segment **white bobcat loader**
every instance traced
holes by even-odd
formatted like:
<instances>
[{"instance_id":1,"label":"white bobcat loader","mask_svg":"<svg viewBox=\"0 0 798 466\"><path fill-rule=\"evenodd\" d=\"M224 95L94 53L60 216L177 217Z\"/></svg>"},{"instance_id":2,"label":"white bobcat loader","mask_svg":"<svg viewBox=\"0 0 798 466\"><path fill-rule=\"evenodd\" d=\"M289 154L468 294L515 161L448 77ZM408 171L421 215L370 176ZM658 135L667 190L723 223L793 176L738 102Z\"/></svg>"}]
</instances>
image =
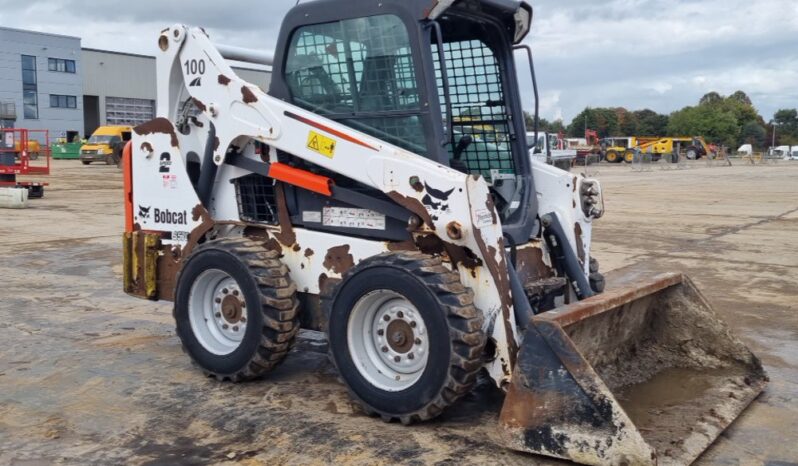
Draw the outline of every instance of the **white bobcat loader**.
<instances>
[{"instance_id":1,"label":"white bobcat loader","mask_svg":"<svg viewBox=\"0 0 798 466\"><path fill-rule=\"evenodd\" d=\"M604 213L600 183L529 159L516 66L532 67L530 50L520 44L532 25L532 8L515 0L319 0L300 4L286 16L274 55L213 45L204 30L177 25L164 30L159 37L157 119L137 127L125 153L126 227L124 238L124 288L139 298L173 301L178 335L191 358L210 376L236 382L260 377L284 360L300 327L326 332L332 359L353 398L370 414L408 424L434 418L468 392L482 369L506 395L498 429L509 448L593 464L689 463L699 455L763 389L767 379L757 358L730 332L687 278L679 274L631 277L628 285L607 291L590 250L592 223ZM272 82L268 93L236 76L226 59L273 65ZM682 404L641 395L687 379L700 381L701 390Z\"/></svg>"}]
</instances>

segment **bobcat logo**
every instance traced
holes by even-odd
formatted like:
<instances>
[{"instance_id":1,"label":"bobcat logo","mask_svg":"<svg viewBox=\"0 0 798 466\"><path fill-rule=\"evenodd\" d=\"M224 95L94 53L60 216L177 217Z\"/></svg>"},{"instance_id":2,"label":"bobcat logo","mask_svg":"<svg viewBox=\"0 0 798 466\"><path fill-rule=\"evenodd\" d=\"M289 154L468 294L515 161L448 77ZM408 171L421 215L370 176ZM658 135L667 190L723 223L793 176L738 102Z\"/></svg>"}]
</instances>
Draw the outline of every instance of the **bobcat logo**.
<instances>
[{"instance_id":1,"label":"bobcat logo","mask_svg":"<svg viewBox=\"0 0 798 466\"><path fill-rule=\"evenodd\" d=\"M150 215L151 207L144 207L140 205L139 206L139 215L138 213L139 218L144 219L149 219Z\"/></svg>"}]
</instances>

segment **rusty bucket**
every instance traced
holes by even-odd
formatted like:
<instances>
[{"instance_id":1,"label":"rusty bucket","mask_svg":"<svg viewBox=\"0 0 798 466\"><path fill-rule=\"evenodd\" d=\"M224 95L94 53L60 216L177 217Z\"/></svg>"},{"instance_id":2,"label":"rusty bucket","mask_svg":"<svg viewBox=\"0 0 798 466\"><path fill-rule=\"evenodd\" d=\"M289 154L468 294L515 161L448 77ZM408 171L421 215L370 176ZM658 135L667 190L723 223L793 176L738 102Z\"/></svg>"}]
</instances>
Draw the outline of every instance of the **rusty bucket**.
<instances>
[{"instance_id":1,"label":"rusty bucket","mask_svg":"<svg viewBox=\"0 0 798 466\"><path fill-rule=\"evenodd\" d=\"M583 464L688 464L695 460L764 388L768 380L760 362L717 316L707 301L686 275L669 273L646 278L636 277L636 286L619 289L534 317L524 337L500 419L500 433L509 448L566 459Z\"/></svg>"}]
</instances>

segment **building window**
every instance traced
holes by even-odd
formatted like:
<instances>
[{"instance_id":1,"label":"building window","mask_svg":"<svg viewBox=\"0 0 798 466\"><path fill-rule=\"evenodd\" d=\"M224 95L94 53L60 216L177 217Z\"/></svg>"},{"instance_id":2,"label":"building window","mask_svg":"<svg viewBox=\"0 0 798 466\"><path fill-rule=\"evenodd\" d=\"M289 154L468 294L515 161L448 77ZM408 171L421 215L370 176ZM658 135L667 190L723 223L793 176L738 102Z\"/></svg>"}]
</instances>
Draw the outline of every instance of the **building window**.
<instances>
[{"instance_id":1,"label":"building window","mask_svg":"<svg viewBox=\"0 0 798 466\"><path fill-rule=\"evenodd\" d=\"M76 64L74 60L61 59L53 58L48 58L48 67L49 71L54 72L76 73Z\"/></svg>"},{"instance_id":2,"label":"building window","mask_svg":"<svg viewBox=\"0 0 798 466\"><path fill-rule=\"evenodd\" d=\"M25 119L38 119L37 73L36 60L35 56L22 55L22 70L23 92L23 113Z\"/></svg>"},{"instance_id":3,"label":"building window","mask_svg":"<svg viewBox=\"0 0 798 466\"><path fill-rule=\"evenodd\" d=\"M50 108L58 108L77 109L77 104L76 106L77 101L76 96L58 95L50 94Z\"/></svg>"},{"instance_id":4,"label":"building window","mask_svg":"<svg viewBox=\"0 0 798 466\"><path fill-rule=\"evenodd\" d=\"M155 107L155 103L153 100L132 98L106 97L105 101L106 113L106 120L108 125L125 125L136 126L154 119Z\"/></svg>"}]
</instances>

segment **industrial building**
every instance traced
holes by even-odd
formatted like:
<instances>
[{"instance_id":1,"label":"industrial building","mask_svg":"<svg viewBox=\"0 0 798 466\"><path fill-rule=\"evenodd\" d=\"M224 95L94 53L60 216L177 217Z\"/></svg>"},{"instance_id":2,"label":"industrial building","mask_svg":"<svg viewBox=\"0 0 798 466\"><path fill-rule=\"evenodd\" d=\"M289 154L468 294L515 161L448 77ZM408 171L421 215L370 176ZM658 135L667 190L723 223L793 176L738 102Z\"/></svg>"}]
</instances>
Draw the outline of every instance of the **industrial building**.
<instances>
[{"instance_id":1,"label":"industrial building","mask_svg":"<svg viewBox=\"0 0 798 466\"><path fill-rule=\"evenodd\" d=\"M156 88L155 57L151 56L81 47L81 39L77 37L0 27L0 43L4 45L0 51L0 124L4 127L49 130L51 139L73 132L88 136L100 125L135 125L153 119L155 110ZM234 68L239 76L265 89L270 85L270 71L247 68Z\"/></svg>"}]
</instances>

